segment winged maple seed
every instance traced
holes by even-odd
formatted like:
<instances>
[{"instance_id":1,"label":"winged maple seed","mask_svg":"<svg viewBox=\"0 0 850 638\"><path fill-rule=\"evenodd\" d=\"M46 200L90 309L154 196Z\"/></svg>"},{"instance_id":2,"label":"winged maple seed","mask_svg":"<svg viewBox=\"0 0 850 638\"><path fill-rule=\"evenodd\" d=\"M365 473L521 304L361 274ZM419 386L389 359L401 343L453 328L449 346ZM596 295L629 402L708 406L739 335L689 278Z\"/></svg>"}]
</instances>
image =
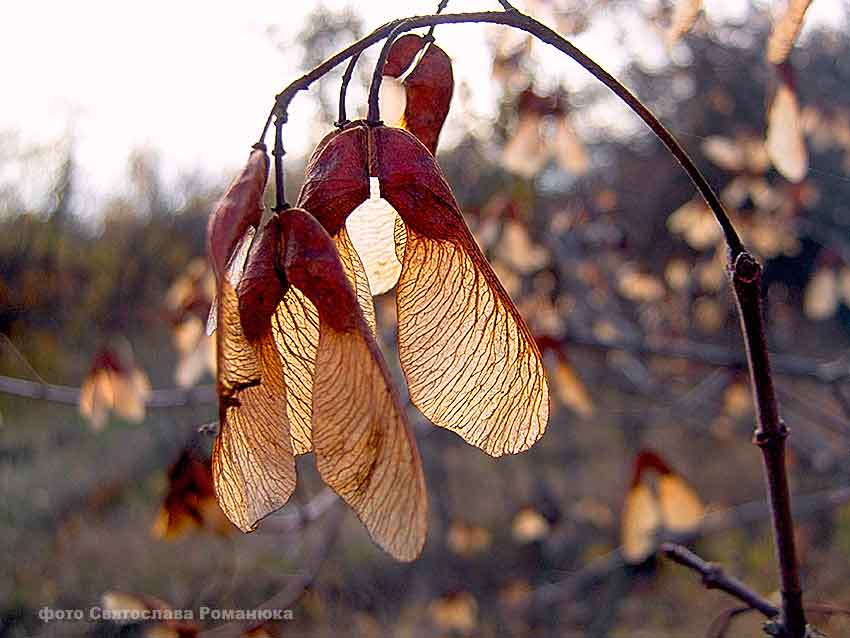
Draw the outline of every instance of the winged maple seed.
<instances>
[{"instance_id":1,"label":"winged maple seed","mask_svg":"<svg viewBox=\"0 0 850 638\"><path fill-rule=\"evenodd\" d=\"M661 529L676 533L693 532L701 523L705 510L703 503L693 488L662 459L652 451L642 450L635 460L632 482L625 499L621 525L622 553L626 561L633 564L641 563L654 553L658 542L657 534ZM658 475L654 491L646 478L650 471Z\"/></svg>"},{"instance_id":2,"label":"winged maple seed","mask_svg":"<svg viewBox=\"0 0 850 638\"><path fill-rule=\"evenodd\" d=\"M321 142L309 163L298 205L312 212L334 239L341 255L350 255L346 273L368 315L373 312L365 271L345 231L346 218L377 189L398 214L394 236L394 250L401 266L396 287L399 355L413 404L434 424L451 430L493 456L524 451L543 435L548 418L548 389L540 353L526 325L472 237L452 193L432 154L415 136L404 130L358 121L332 133Z\"/></svg>"},{"instance_id":3,"label":"winged maple seed","mask_svg":"<svg viewBox=\"0 0 850 638\"><path fill-rule=\"evenodd\" d=\"M107 348L101 349L94 357L90 371L81 387L79 401L79 412L89 423L93 430L98 431L104 429L111 411L129 422L142 422L145 415L145 404L150 395L151 390L147 375L143 370L135 366L129 344L124 344L116 350Z\"/></svg>"},{"instance_id":4,"label":"winged maple seed","mask_svg":"<svg viewBox=\"0 0 850 638\"><path fill-rule=\"evenodd\" d=\"M346 275L347 268L323 227L304 210L291 209L271 218L258 237L236 291L224 269L238 243L237 233L218 233L224 226L216 220L228 219L245 232L245 222L232 209L242 209L250 216L262 197L268 163L254 160L255 154L245 170L227 192L209 225L210 253L215 260L220 302L218 308L220 431L213 452L213 481L224 512L244 531L251 531L262 517L286 503L295 485L294 454L314 450L320 475L355 511L377 543L397 559L413 560L424 545L427 516L427 500L421 463L401 405L369 325Z\"/></svg>"}]
</instances>

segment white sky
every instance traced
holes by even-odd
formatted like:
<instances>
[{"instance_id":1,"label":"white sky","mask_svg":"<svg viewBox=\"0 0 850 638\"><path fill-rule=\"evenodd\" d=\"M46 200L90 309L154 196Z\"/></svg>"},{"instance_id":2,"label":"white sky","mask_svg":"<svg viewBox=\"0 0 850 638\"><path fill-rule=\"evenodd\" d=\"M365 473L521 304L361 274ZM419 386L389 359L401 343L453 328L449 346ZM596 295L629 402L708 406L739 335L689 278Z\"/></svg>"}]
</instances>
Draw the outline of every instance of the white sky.
<instances>
[{"instance_id":1,"label":"white sky","mask_svg":"<svg viewBox=\"0 0 850 638\"><path fill-rule=\"evenodd\" d=\"M71 129L84 190L93 206L108 193L120 191L126 171L126 157L133 148L148 147L158 152L167 179L190 171L227 182L226 174L242 162L262 125L276 92L298 75L296 48L289 54L276 47L277 42L292 43L307 14L318 2L292 0L223 2L216 0L148 0L142 3L117 0L28 0L0 2L0 54L4 92L0 109L0 131L17 131L22 145L55 142ZM440 26L439 41L455 61L456 81L468 83L474 96L473 110L485 117L494 104L485 26ZM353 5L362 16L367 31L391 18L432 12L437 0L325 0L324 5L334 8ZM323 131L310 126L312 104L301 96L294 101L286 131L288 151L303 154ZM623 56L599 30L575 40L592 56L614 71ZM707 0L707 16L734 15L738 2ZM499 8L495 0L453 0L456 10L469 11ZM560 56L552 66L569 83L585 73ZM815 0L811 13L829 15L841 0ZM648 56L661 62L666 53L660 46ZM810 14L808 22L820 22L819 16ZM274 38L267 33L271 26L277 30Z\"/></svg>"}]
</instances>

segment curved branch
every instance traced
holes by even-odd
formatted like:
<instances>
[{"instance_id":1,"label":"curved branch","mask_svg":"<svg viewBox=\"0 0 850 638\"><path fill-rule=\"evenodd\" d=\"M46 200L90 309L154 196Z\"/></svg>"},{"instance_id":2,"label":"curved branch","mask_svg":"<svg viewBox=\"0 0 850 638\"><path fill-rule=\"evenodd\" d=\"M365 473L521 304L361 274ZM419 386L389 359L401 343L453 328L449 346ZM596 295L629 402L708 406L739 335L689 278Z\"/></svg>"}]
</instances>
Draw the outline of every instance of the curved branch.
<instances>
[{"instance_id":1,"label":"curved branch","mask_svg":"<svg viewBox=\"0 0 850 638\"><path fill-rule=\"evenodd\" d=\"M76 387L37 382L5 376L0 376L0 393L68 405L75 405L79 403L80 388ZM169 408L212 403L216 398L215 386L211 385L205 385L188 388L175 388L154 390L146 402L146 408Z\"/></svg>"},{"instance_id":2,"label":"curved branch","mask_svg":"<svg viewBox=\"0 0 850 638\"><path fill-rule=\"evenodd\" d=\"M370 85L368 100L368 109L367 122L373 125L378 125L382 123L380 119L379 97L381 82L382 84L383 71L391 48L398 36L407 31L411 30L413 27L409 26L409 20L405 20L395 26L386 39L377 60Z\"/></svg>"},{"instance_id":3,"label":"curved branch","mask_svg":"<svg viewBox=\"0 0 850 638\"><path fill-rule=\"evenodd\" d=\"M604 84L640 117L680 163L712 211L721 228L733 259L744 251L743 243L717 195L678 141L641 101L613 76L575 46L548 27L531 17L516 10L507 2L499 0L506 10L499 12L483 12L418 16L391 21L383 25L368 35L324 61L308 73L294 81L276 96L272 114L278 114L285 122L288 105L297 93L307 88L338 65L390 35L403 23L405 30L441 24L481 23L499 24L519 29L554 47L569 56ZM271 122L271 114L262 133L263 140Z\"/></svg>"},{"instance_id":4,"label":"curved branch","mask_svg":"<svg viewBox=\"0 0 850 638\"><path fill-rule=\"evenodd\" d=\"M719 589L761 613L768 619L772 619L780 613L780 609L762 596L749 588L741 581L726 574L720 566L707 562L685 547L671 543L664 543L661 547L661 551L667 558L700 574L704 585L708 589Z\"/></svg>"}]
</instances>

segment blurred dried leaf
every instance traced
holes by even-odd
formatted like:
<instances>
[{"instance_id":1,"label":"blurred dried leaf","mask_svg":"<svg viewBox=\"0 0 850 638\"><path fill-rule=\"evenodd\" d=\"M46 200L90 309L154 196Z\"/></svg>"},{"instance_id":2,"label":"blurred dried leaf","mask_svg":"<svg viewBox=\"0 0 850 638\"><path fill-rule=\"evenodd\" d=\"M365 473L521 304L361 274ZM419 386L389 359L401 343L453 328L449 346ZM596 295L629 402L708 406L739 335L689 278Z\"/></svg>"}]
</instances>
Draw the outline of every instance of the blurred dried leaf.
<instances>
[{"instance_id":1,"label":"blurred dried leaf","mask_svg":"<svg viewBox=\"0 0 850 638\"><path fill-rule=\"evenodd\" d=\"M92 429L96 431L102 430L111 411L125 420L138 423L144 420L146 402L152 391L146 374L134 365L129 345L121 356L116 350L104 349L95 355L91 369L80 389L79 408L80 415L88 421Z\"/></svg>"},{"instance_id":2,"label":"blurred dried leaf","mask_svg":"<svg viewBox=\"0 0 850 638\"><path fill-rule=\"evenodd\" d=\"M722 231L713 214L703 200L695 198L684 204L670 215L667 220L667 227L674 234L681 235L690 246L696 250L705 250L717 244L722 239Z\"/></svg>"},{"instance_id":3,"label":"blurred dried leaf","mask_svg":"<svg viewBox=\"0 0 850 638\"><path fill-rule=\"evenodd\" d=\"M452 552L463 557L468 558L476 554L489 550L491 543L491 534L486 528L460 520L451 521L447 536L447 545Z\"/></svg>"},{"instance_id":4,"label":"blurred dried leaf","mask_svg":"<svg viewBox=\"0 0 850 638\"><path fill-rule=\"evenodd\" d=\"M473 634L478 626L478 605L476 600L470 593L461 591L444 596L431 602L428 608L429 613L434 624L442 631L454 632L464 636Z\"/></svg>"},{"instance_id":5,"label":"blurred dried leaf","mask_svg":"<svg viewBox=\"0 0 850 638\"><path fill-rule=\"evenodd\" d=\"M765 145L768 154L777 171L792 182L798 183L804 179L808 170L808 158L800 115L799 105L795 91L790 83L783 81L779 84L769 107L767 119L767 132Z\"/></svg>"},{"instance_id":6,"label":"blurred dried leaf","mask_svg":"<svg viewBox=\"0 0 850 638\"><path fill-rule=\"evenodd\" d=\"M666 529L675 533L683 533L692 531L699 527L705 512L705 507L696 492L677 474L670 473L660 475L657 482L658 498L663 524Z\"/></svg>"},{"instance_id":7,"label":"blurred dried leaf","mask_svg":"<svg viewBox=\"0 0 850 638\"><path fill-rule=\"evenodd\" d=\"M550 528L550 524L543 515L532 507L524 507L517 512L512 521L512 534L515 541L521 544L525 544L542 540L549 534Z\"/></svg>"},{"instance_id":8,"label":"blurred dried leaf","mask_svg":"<svg viewBox=\"0 0 850 638\"><path fill-rule=\"evenodd\" d=\"M801 30L805 14L812 0L787 0L787 7L785 12L774 25L767 43L767 58L770 63L777 65L785 62Z\"/></svg>"},{"instance_id":9,"label":"blurred dried leaf","mask_svg":"<svg viewBox=\"0 0 850 638\"><path fill-rule=\"evenodd\" d=\"M727 415L733 418L738 419L749 417L753 412L752 396L748 384L743 381L736 381L728 385L724 392L723 401L724 410Z\"/></svg>"},{"instance_id":10,"label":"blurred dried leaf","mask_svg":"<svg viewBox=\"0 0 850 638\"><path fill-rule=\"evenodd\" d=\"M657 302L665 296L666 292L664 284L656 277L647 273L640 272L630 267L622 267L618 273L618 290L623 297L632 301L642 303L650 303Z\"/></svg>"},{"instance_id":11,"label":"blurred dried leaf","mask_svg":"<svg viewBox=\"0 0 850 638\"><path fill-rule=\"evenodd\" d=\"M587 388L576 371L566 358L559 353L556 364L552 373L552 383L556 396L560 402L574 411L583 418L589 418L594 414L595 408L593 400Z\"/></svg>"},{"instance_id":12,"label":"blurred dried leaf","mask_svg":"<svg viewBox=\"0 0 850 638\"><path fill-rule=\"evenodd\" d=\"M536 272L547 266L551 260L548 251L533 242L524 225L518 221L509 219L504 222L501 239L495 251L495 257L503 261L519 274L526 275Z\"/></svg>"},{"instance_id":13,"label":"blurred dried leaf","mask_svg":"<svg viewBox=\"0 0 850 638\"><path fill-rule=\"evenodd\" d=\"M673 12L671 18L671 23L666 34L668 46L674 45L683 36L690 31L699 16L702 9L702 0L676 0L673 7Z\"/></svg>"},{"instance_id":14,"label":"blurred dried leaf","mask_svg":"<svg viewBox=\"0 0 850 638\"><path fill-rule=\"evenodd\" d=\"M838 280L835 270L828 266L822 266L814 273L807 286L804 295L804 311L807 317L814 320L823 320L831 318L835 313L838 307L839 296Z\"/></svg>"},{"instance_id":15,"label":"blurred dried leaf","mask_svg":"<svg viewBox=\"0 0 850 638\"><path fill-rule=\"evenodd\" d=\"M621 541L623 558L629 563L636 564L641 563L655 552L656 535L661 523L661 514L656 497L646 485L639 483L632 486L627 493L623 508L621 527Z\"/></svg>"},{"instance_id":16,"label":"blurred dried leaf","mask_svg":"<svg viewBox=\"0 0 850 638\"><path fill-rule=\"evenodd\" d=\"M220 534L226 535L235 531L235 527L228 521L217 501L214 488L210 461L198 459L193 451L187 448L183 450L179 458L168 470L168 490L151 531L154 536L166 540L173 540L182 536L192 529L203 527Z\"/></svg>"}]
</instances>

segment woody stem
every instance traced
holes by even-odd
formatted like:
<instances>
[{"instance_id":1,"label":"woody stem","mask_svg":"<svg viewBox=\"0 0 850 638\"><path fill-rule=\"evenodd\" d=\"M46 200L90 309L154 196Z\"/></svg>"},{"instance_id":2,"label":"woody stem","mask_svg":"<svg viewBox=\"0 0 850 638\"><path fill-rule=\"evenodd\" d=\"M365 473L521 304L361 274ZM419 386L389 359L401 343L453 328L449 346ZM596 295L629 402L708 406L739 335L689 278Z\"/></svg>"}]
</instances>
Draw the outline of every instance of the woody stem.
<instances>
[{"instance_id":1,"label":"woody stem","mask_svg":"<svg viewBox=\"0 0 850 638\"><path fill-rule=\"evenodd\" d=\"M482 23L498 24L522 30L568 55L612 91L640 117L680 163L712 211L723 232L727 244L734 258L744 250L742 242L719 198L689 156L675 138L643 103L613 76L575 46L548 27L531 17L513 9L509 3L502 3L506 11L417 16L391 21L326 60L304 75L293 82L277 95L270 115L261 134L261 141L265 136L275 113L286 117L288 105L298 92L306 90L316 81L343 62L360 53L370 46L386 38L403 23L405 27L394 34L422 27L443 24ZM370 97L370 112L377 113L377 106L373 107L373 103L377 102L378 87L373 87Z\"/></svg>"}]
</instances>

